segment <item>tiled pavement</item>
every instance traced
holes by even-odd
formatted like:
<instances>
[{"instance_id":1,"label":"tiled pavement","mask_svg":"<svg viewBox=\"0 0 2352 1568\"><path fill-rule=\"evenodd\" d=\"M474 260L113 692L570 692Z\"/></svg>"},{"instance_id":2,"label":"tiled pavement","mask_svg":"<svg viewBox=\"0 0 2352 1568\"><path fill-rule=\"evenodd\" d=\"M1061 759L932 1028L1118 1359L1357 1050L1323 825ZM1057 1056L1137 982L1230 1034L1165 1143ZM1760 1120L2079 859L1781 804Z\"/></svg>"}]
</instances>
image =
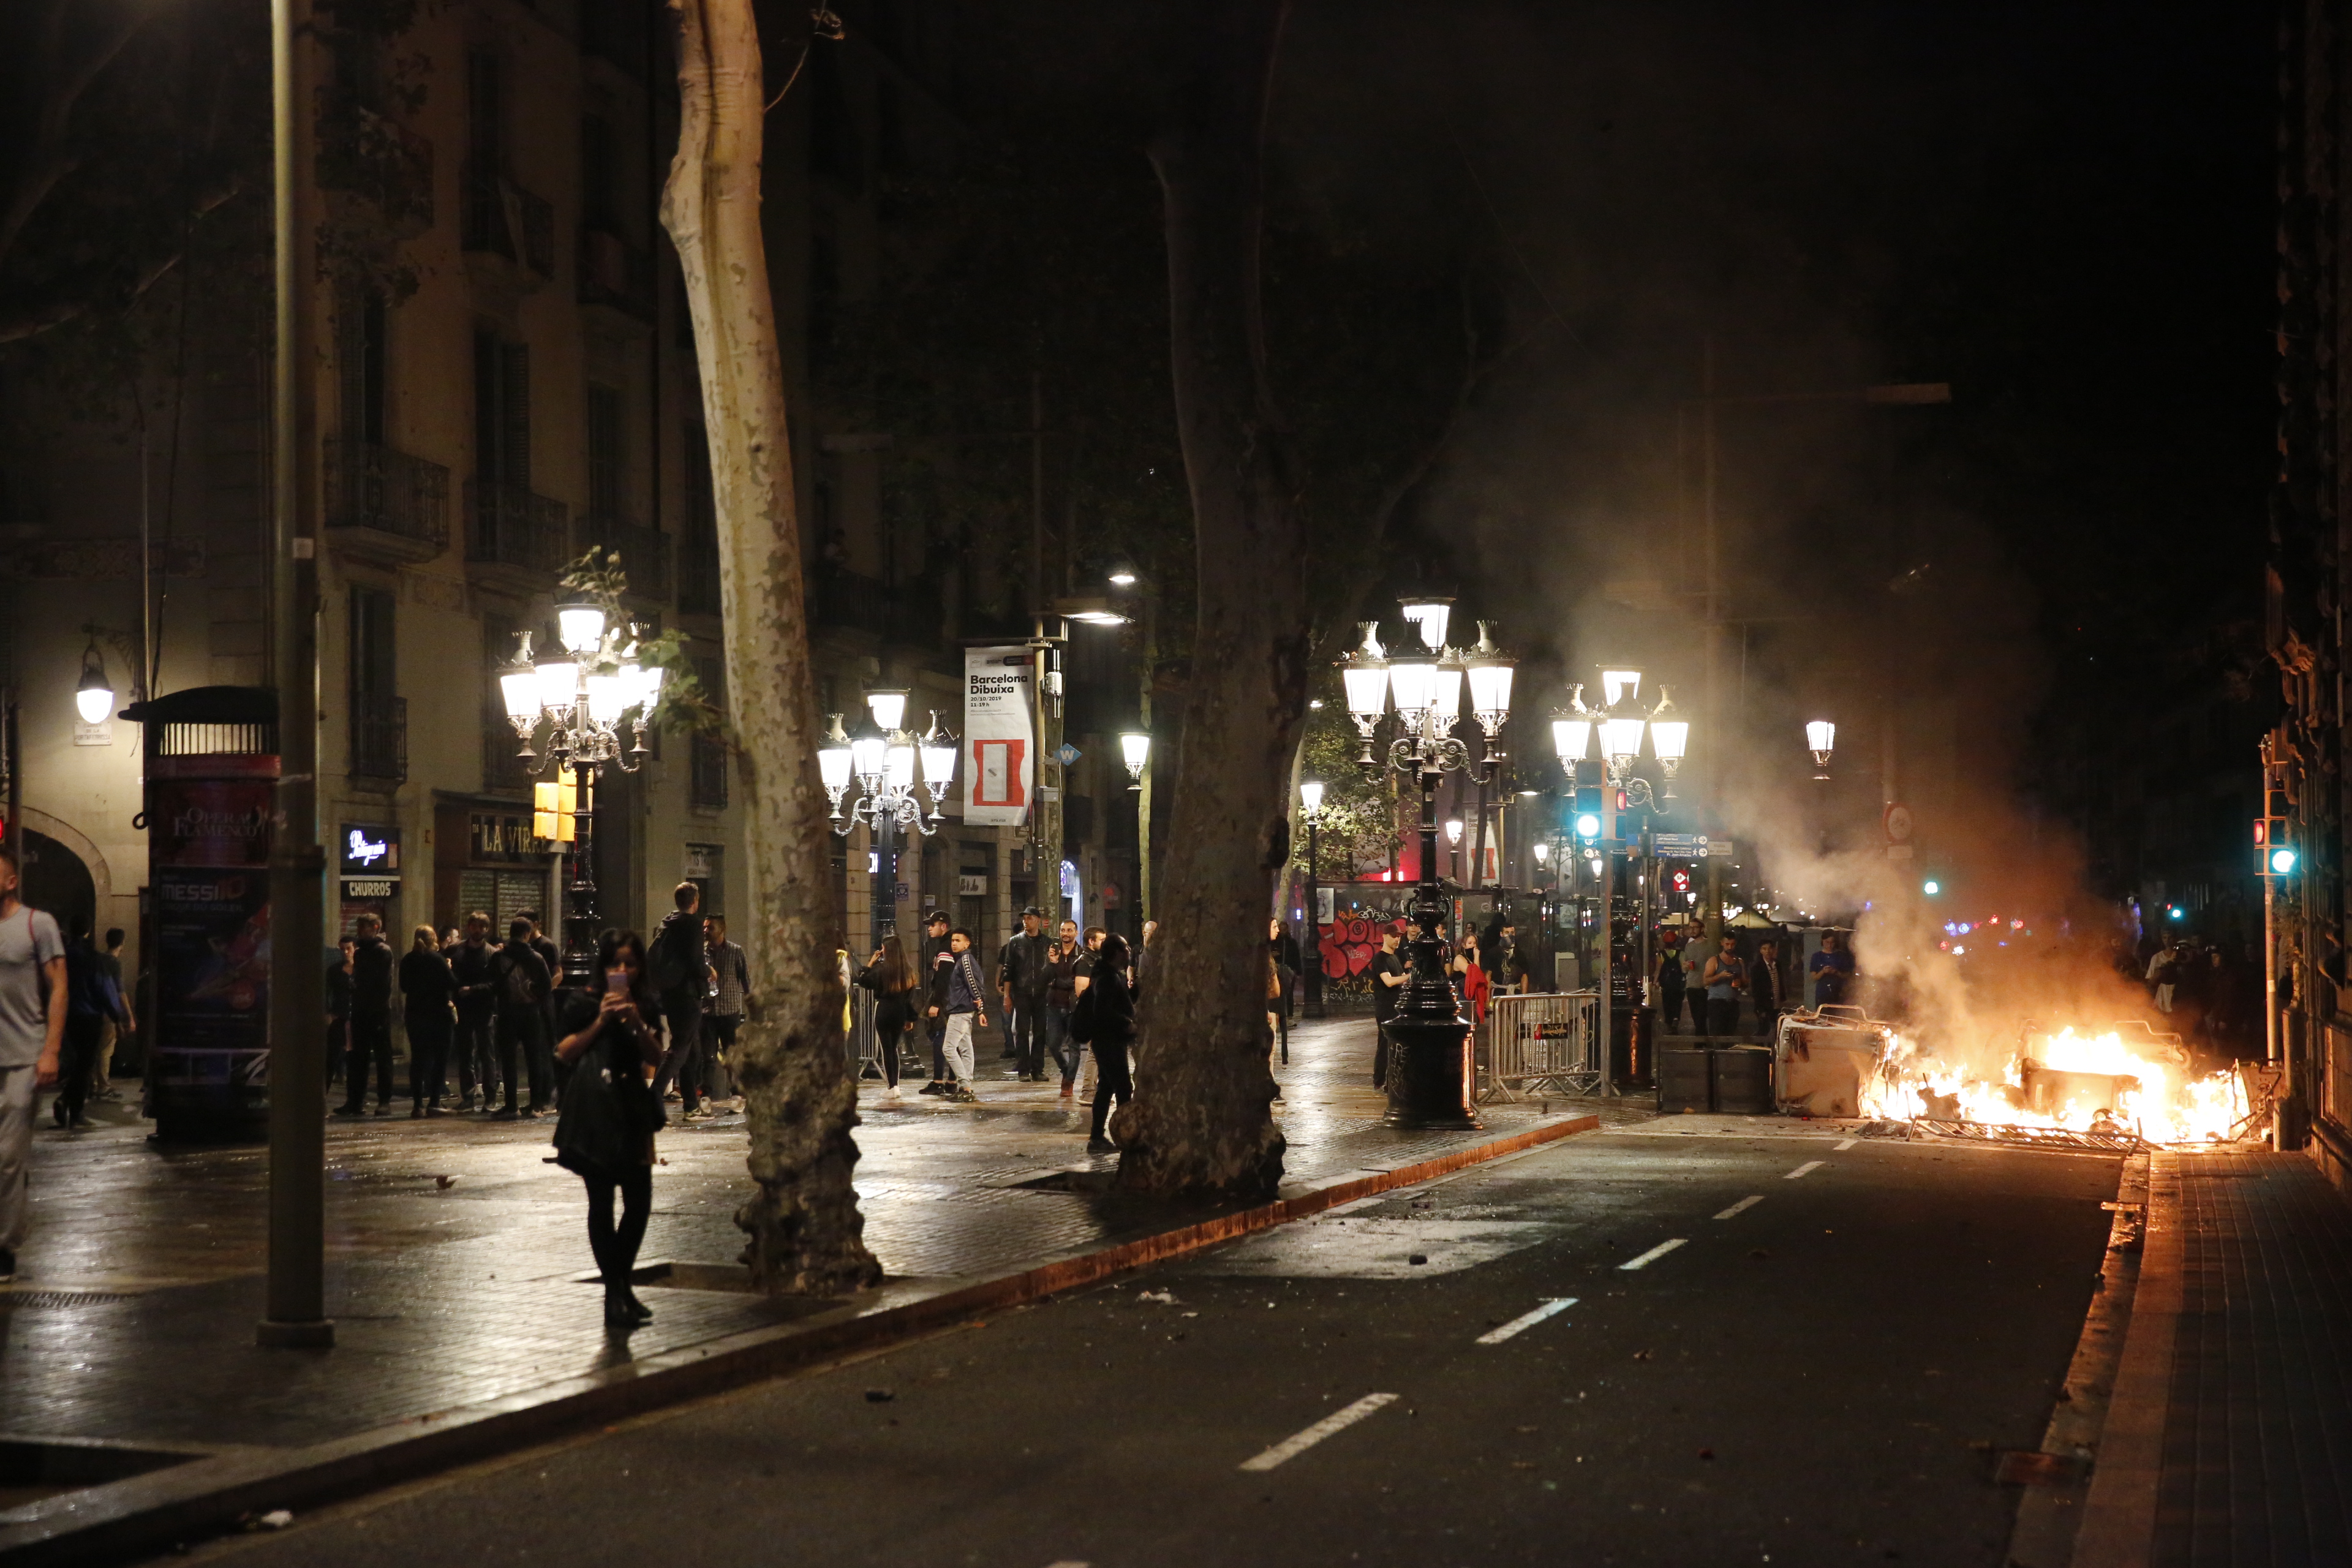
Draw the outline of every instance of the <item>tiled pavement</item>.
<instances>
[{"instance_id":1,"label":"tiled pavement","mask_svg":"<svg viewBox=\"0 0 2352 1568\"><path fill-rule=\"evenodd\" d=\"M2307 1159L2295 1155L2249 1153L2157 1157L2150 1194L2158 1205L2172 1187L2179 1227L2180 1305L2174 1333L2152 1562L2160 1568L2352 1563L2352 1211Z\"/></svg>"},{"instance_id":2,"label":"tiled pavement","mask_svg":"<svg viewBox=\"0 0 2352 1568\"><path fill-rule=\"evenodd\" d=\"M41 1130L36 1145L34 1229L14 1289L0 1289L0 1436L274 1446L318 1442L461 1405L509 1397L614 1364L782 1322L813 1308L730 1289L640 1287L656 1319L622 1347L603 1334L598 1291L574 1280L590 1268L578 1182L544 1161L552 1122L495 1123L475 1115L411 1121L401 1116L328 1123L328 1310L339 1326L333 1352L260 1351L251 1338L261 1307L266 1232L266 1153L254 1146L157 1151L130 1114L82 1135ZM1059 1101L1055 1087L989 1080L1009 1063L985 1061L979 1107L956 1107L913 1092L892 1103L864 1085L858 1178L867 1241L896 1281L1001 1275L1089 1244L1147 1235L1171 1223L1169 1215L1101 1192L1024 1186L1062 1172L1108 1172L1114 1162L1086 1155L1084 1109ZM1596 1108L1556 1100L1486 1108L1487 1133L1400 1134L1378 1126L1383 1100L1369 1088L1370 1021L1347 1019L1300 1027L1279 1079L1290 1184L1392 1167ZM741 1121L729 1117L665 1133L645 1257L709 1266L708 1278L726 1282L741 1241L730 1217L745 1187Z\"/></svg>"}]
</instances>

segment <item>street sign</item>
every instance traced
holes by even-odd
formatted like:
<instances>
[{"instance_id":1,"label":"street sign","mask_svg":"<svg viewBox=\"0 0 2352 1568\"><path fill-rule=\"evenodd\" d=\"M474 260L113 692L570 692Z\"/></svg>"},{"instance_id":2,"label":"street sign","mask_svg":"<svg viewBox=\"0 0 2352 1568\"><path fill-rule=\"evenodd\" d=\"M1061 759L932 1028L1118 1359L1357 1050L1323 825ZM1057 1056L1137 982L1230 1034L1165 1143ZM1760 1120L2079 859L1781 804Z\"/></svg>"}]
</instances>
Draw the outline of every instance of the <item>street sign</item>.
<instances>
[{"instance_id":1,"label":"street sign","mask_svg":"<svg viewBox=\"0 0 2352 1568\"><path fill-rule=\"evenodd\" d=\"M1082 753L1078 748L1066 742L1056 749L1055 755L1057 761L1065 767L1071 766L1080 760Z\"/></svg>"},{"instance_id":2,"label":"street sign","mask_svg":"<svg viewBox=\"0 0 2352 1568\"><path fill-rule=\"evenodd\" d=\"M1885 834L1890 843L1899 844L1906 843L1912 836L1915 823L1910 809L1901 803L1891 803L1885 806L1883 818Z\"/></svg>"},{"instance_id":3,"label":"street sign","mask_svg":"<svg viewBox=\"0 0 2352 1568\"><path fill-rule=\"evenodd\" d=\"M1704 834L1668 833L1661 832L1654 835L1654 855L1668 858L1702 858L1708 853L1708 841Z\"/></svg>"}]
</instances>

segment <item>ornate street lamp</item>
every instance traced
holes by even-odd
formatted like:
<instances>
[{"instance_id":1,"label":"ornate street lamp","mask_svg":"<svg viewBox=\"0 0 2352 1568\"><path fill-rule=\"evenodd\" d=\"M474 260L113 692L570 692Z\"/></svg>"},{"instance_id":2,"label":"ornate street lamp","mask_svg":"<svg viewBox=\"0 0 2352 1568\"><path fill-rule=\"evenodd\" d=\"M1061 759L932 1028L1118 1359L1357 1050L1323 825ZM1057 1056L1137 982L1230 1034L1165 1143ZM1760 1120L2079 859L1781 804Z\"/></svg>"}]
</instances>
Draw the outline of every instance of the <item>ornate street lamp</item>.
<instances>
[{"instance_id":1,"label":"ornate street lamp","mask_svg":"<svg viewBox=\"0 0 2352 1568\"><path fill-rule=\"evenodd\" d=\"M645 742L665 676L661 668L640 659L636 626L610 617L604 605L587 595L569 595L557 605L558 638L564 654L533 659L530 631L521 631L517 660L498 677L502 703L520 742L519 756L530 773L572 769L575 805L565 889L563 984L583 988L590 983L601 916L593 868L594 777L606 765L634 773L651 750ZM532 748L541 725L547 726L543 752Z\"/></svg>"},{"instance_id":2,"label":"ornate street lamp","mask_svg":"<svg viewBox=\"0 0 2352 1568\"><path fill-rule=\"evenodd\" d=\"M1151 738L1149 733L1130 731L1122 732L1119 737L1123 763L1130 777L1129 792L1139 792L1144 770L1150 758Z\"/></svg>"},{"instance_id":3,"label":"ornate street lamp","mask_svg":"<svg viewBox=\"0 0 2352 1568\"><path fill-rule=\"evenodd\" d=\"M1828 769L1834 744L1835 727L1833 722L1824 720L1816 720L1806 722L1807 742L1816 767L1815 780L1825 781L1830 777Z\"/></svg>"},{"instance_id":4,"label":"ornate street lamp","mask_svg":"<svg viewBox=\"0 0 2352 1568\"><path fill-rule=\"evenodd\" d=\"M1511 661L1493 647L1482 623L1479 644L1465 656L1444 646L1452 601L1426 596L1402 600L1404 617L1417 629L1422 647L1387 656L1376 638L1377 623L1365 623L1362 646L1342 662L1342 682L1363 743L1360 764L1377 773L1373 742L1387 697L1394 704L1398 730L1388 749L1386 765L1415 781L1421 795L1420 879L1408 916L1415 931L1409 946L1410 976L1396 1013L1384 1026L1390 1041L1385 1124L1398 1128L1478 1128L1472 1104L1472 1025L1460 1016L1459 1001L1446 970L1441 935L1447 907L1438 873L1436 792L1445 772L1472 773L1485 784L1493 782L1505 754L1495 744L1507 718ZM1468 743L1454 735L1466 676L1483 743L1475 761Z\"/></svg>"},{"instance_id":5,"label":"ornate street lamp","mask_svg":"<svg viewBox=\"0 0 2352 1568\"><path fill-rule=\"evenodd\" d=\"M908 693L901 689L878 689L866 693L867 711L854 736L844 730L843 714L829 714L827 733L818 747L820 779L828 795L834 833L845 837L862 821L868 828L873 861L872 936L877 945L894 925L897 891L897 832L911 826L925 837L935 834L959 747L955 737L944 730L933 710L929 730L919 735L905 726Z\"/></svg>"}]
</instances>

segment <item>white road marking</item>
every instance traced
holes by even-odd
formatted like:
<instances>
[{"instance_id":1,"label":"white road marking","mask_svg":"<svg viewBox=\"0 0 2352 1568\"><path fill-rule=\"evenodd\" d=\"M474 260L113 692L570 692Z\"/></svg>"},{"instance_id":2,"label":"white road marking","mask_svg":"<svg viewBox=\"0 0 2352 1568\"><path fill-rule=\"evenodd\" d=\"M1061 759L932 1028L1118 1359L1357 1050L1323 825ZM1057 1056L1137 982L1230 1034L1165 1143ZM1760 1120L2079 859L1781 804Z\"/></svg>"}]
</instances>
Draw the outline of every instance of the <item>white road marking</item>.
<instances>
[{"instance_id":1,"label":"white road marking","mask_svg":"<svg viewBox=\"0 0 2352 1568\"><path fill-rule=\"evenodd\" d=\"M1062 1560L1047 1565L1047 1568L1090 1568L1090 1564L1087 1562L1075 1560Z\"/></svg>"},{"instance_id":2,"label":"white road marking","mask_svg":"<svg viewBox=\"0 0 2352 1568\"><path fill-rule=\"evenodd\" d=\"M1849 1137L1837 1143L1834 1148L1833 1152L1843 1152L1855 1146L1858 1140Z\"/></svg>"},{"instance_id":3,"label":"white road marking","mask_svg":"<svg viewBox=\"0 0 2352 1568\"><path fill-rule=\"evenodd\" d=\"M1368 1395L1240 1464L1244 1471L1267 1471L1335 1434L1377 1412L1399 1397L1394 1393L1376 1393Z\"/></svg>"},{"instance_id":4,"label":"white road marking","mask_svg":"<svg viewBox=\"0 0 2352 1568\"><path fill-rule=\"evenodd\" d=\"M1801 1165L1785 1175L1783 1180L1792 1180L1800 1178L1822 1166L1825 1162L1811 1161Z\"/></svg>"},{"instance_id":5,"label":"white road marking","mask_svg":"<svg viewBox=\"0 0 2352 1568\"><path fill-rule=\"evenodd\" d=\"M1478 1337L1474 1342L1481 1345L1500 1343L1551 1316L1575 1304L1576 1298L1548 1299L1541 1306Z\"/></svg>"},{"instance_id":6,"label":"white road marking","mask_svg":"<svg viewBox=\"0 0 2352 1568\"><path fill-rule=\"evenodd\" d=\"M1685 1244L1686 1238L1674 1238L1664 1242L1643 1253L1620 1265L1620 1269L1628 1271L1639 1269Z\"/></svg>"},{"instance_id":7,"label":"white road marking","mask_svg":"<svg viewBox=\"0 0 2352 1568\"><path fill-rule=\"evenodd\" d=\"M1715 1220L1721 1221L1735 1217L1748 1208L1763 1201L1763 1194L1753 1194L1740 1200L1712 1216Z\"/></svg>"}]
</instances>

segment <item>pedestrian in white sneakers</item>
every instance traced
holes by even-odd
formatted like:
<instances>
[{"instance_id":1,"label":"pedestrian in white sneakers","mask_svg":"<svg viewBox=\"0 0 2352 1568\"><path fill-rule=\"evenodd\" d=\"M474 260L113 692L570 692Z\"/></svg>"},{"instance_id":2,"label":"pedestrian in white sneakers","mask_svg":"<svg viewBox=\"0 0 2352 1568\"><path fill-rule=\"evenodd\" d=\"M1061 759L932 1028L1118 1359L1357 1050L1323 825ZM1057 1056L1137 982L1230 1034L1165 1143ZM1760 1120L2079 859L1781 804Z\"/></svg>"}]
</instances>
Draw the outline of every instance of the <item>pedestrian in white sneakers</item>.
<instances>
[{"instance_id":1,"label":"pedestrian in white sneakers","mask_svg":"<svg viewBox=\"0 0 2352 1568\"><path fill-rule=\"evenodd\" d=\"M969 931L959 927L950 936L952 968L950 974L946 1032L943 1046L948 1069L957 1081L951 1099L970 1104L978 1100L971 1085L976 1070L972 1032L975 1026L986 1028L983 985L979 963L972 954L972 939Z\"/></svg>"},{"instance_id":2,"label":"pedestrian in white sneakers","mask_svg":"<svg viewBox=\"0 0 2352 1568\"><path fill-rule=\"evenodd\" d=\"M887 936L855 978L855 984L875 994L874 1028L877 1052L885 1069L887 1086L882 1098L892 1101L901 1098L898 1084L900 1056L908 1032L912 1028L920 993L921 975L908 960L898 938L894 934Z\"/></svg>"}]
</instances>

